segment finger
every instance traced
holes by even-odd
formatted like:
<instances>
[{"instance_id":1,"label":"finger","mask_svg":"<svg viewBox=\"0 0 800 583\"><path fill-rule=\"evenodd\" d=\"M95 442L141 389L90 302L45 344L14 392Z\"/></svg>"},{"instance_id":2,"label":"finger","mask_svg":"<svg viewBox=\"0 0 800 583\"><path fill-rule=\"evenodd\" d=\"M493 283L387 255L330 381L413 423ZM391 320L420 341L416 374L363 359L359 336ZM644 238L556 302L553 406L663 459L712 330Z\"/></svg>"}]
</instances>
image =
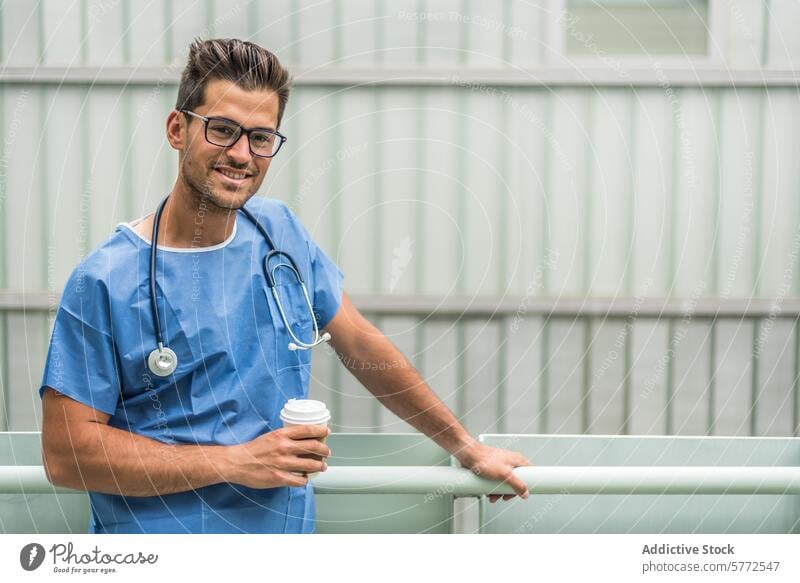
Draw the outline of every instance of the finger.
<instances>
[{"instance_id":1,"label":"finger","mask_svg":"<svg viewBox=\"0 0 800 583\"><path fill-rule=\"evenodd\" d=\"M300 475L289 472L283 471L276 471L276 472L286 485L291 486L297 487L306 486L308 483L308 477L304 475Z\"/></svg>"},{"instance_id":2,"label":"finger","mask_svg":"<svg viewBox=\"0 0 800 583\"><path fill-rule=\"evenodd\" d=\"M303 440L296 440L290 444L289 449L292 454L297 455L307 454L319 456L323 458L331 457L331 450L327 445L316 439L305 439Z\"/></svg>"},{"instance_id":3,"label":"finger","mask_svg":"<svg viewBox=\"0 0 800 583\"><path fill-rule=\"evenodd\" d=\"M524 456L520 454L517 455L517 460L515 464L517 467L528 466L533 466L534 464Z\"/></svg>"},{"instance_id":4,"label":"finger","mask_svg":"<svg viewBox=\"0 0 800 583\"><path fill-rule=\"evenodd\" d=\"M327 469L327 465L324 461L320 461L308 458L289 457L282 468L294 472L300 472L311 473L322 472Z\"/></svg>"},{"instance_id":5,"label":"finger","mask_svg":"<svg viewBox=\"0 0 800 583\"><path fill-rule=\"evenodd\" d=\"M328 458L318 455L312 454L300 454L302 455L298 455L298 457L317 460L320 461L324 461Z\"/></svg>"},{"instance_id":6,"label":"finger","mask_svg":"<svg viewBox=\"0 0 800 583\"><path fill-rule=\"evenodd\" d=\"M512 499L516 497L516 495L504 495L503 498L504 501L507 501Z\"/></svg>"},{"instance_id":7,"label":"finger","mask_svg":"<svg viewBox=\"0 0 800 583\"><path fill-rule=\"evenodd\" d=\"M329 427L322 425L296 425L294 426L289 426L282 429L286 436L296 440L307 439L321 439L327 437L330 433Z\"/></svg>"},{"instance_id":8,"label":"finger","mask_svg":"<svg viewBox=\"0 0 800 583\"><path fill-rule=\"evenodd\" d=\"M500 497L499 495L489 495L489 499L490 503L496 503L497 501Z\"/></svg>"},{"instance_id":9,"label":"finger","mask_svg":"<svg viewBox=\"0 0 800 583\"><path fill-rule=\"evenodd\" d=\"M529 492L526 484L518 477L512 473L506 478L505 482L509 484L516 493L524 499L527 499L529 495Z\"/></svg>"}]
</instances>

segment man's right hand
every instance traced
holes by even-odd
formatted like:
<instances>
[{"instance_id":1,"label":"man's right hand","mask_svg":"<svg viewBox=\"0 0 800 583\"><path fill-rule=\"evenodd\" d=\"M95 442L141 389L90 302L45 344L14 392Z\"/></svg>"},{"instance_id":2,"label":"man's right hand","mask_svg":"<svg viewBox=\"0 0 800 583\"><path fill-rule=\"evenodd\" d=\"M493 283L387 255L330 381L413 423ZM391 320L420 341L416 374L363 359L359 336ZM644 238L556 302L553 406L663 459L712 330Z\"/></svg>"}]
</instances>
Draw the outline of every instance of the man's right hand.
<instances>
[{"instance_id":1,"label":"man's right hand","mask_svg":"<svg viewBox=\"0 0 800 583\"><path fill-rule=\"evenodd\" d=\"M330 431L327 427L319 425L307 425L282 428L262 435L246 443L230 446L231 482L254 488L269 488L283 486L305 486L309 479L303 474L326 471L327 465L324 460L332 455L330 449L321 440L329 435Z\"/></svg>"}]
</instances>

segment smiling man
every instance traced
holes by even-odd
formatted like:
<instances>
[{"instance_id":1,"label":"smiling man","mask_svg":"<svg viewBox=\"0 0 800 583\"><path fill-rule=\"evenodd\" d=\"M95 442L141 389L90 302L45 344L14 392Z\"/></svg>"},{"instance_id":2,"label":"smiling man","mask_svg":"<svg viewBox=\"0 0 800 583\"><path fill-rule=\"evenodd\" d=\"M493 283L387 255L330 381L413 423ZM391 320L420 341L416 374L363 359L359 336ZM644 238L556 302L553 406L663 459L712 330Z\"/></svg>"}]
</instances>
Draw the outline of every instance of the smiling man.
<instances>
[{"instance_id":1,"label":"smiling man","mask_svg":"<svg viewBox=\"0 0 800 583\"><path fill-rule=\"evenodd\" d=\"M181 80L176 107L167 117L166 138L179 155L176 184L154 214L123 225L79 264L66 284L54 326L40 393L43 399L43 454L46 471L53 484L89 491L92 509L89 532L131 533L311 532L314 526L314 496L306 474L325 470L330 450L321 440L329 431L322 426L282 427L279 412L288 399L308 396L311 350L289 350L296 337L305 343L320 342L313 319L357 379L387 407L456 456L462 464L485 477L508 481L519 495L527 497L526 485L512 474L512 468L530 463L518 453L487 447L471 437L392 343L357 311L342 289L343 275L283 203L254 197L286 138L278 132L289 96L289 75L272 53L254 44L231 38L193 43ZM297 280L285 266L292 260L306 284L313 313ZM153 230L157 225L157 258L151 273ZM405 364L400 367L371 366L388 362ZM270 273L276 294L269 292Z\"/></svg>"}]
</instances>

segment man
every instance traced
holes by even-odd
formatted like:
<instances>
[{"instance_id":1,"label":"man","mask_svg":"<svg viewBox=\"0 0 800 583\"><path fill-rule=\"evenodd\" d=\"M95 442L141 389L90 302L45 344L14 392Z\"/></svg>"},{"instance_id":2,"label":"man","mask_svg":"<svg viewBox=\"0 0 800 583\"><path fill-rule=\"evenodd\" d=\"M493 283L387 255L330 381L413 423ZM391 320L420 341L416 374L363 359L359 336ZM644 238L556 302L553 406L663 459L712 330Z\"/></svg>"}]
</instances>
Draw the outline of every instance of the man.
<instances>
[{"instance_id":1,"label":"man","mask_svg":"<svg viewBox=\"0 0 800 583\"><path fill-rule=\"evenodd\" d=\"M313 492L305 474L324 471L330 450L321 440L329 431L321 426L281 428L279 412L288 399L307 396L311 350L288 350L292 339L265 279L264 258L271 249L254 224L236 209L247 209L269 233L277 248L293 257L305 281L319 327L331 335L330 344L359 380L387 407L456 456L463 465L488 478L507 481L520 496L527 497L527 488L511 469L530 463L518 453L487 447L471 437L411 367L351 366L355 363L408 362L394 346L356 310L342 289L342 273L314 242L286 205L254 197L283 141L278 131L289 95L289 76L272 53L246 41L220 39L193 43L180 83L176 109L167 116L166 138L179 155L178 176L166 202L158 227L155 296L163 343L177 358L177 368L165 375L153 374L147 358L156 346L155 318L151 310L150 254L154 215L121 226L81 262L67 282L56 319L40 392L43 399L43 456L48 477L54 484L89 491L92 507L90 532L311 532L314 520ZM282 268L275 271L277 289L289 322L300 322L295 333L306 343L312 333L311 316L296 280Z\"/></svg>"}]
</instances>

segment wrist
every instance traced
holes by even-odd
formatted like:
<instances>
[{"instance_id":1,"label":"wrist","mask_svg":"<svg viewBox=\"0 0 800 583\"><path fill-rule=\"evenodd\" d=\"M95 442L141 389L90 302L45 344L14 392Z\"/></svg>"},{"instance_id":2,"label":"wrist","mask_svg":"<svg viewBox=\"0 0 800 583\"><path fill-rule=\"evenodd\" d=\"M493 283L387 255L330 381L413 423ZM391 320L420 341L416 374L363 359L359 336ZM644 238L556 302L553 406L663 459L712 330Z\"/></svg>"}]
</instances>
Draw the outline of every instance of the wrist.
<instances>
[{"instance_id":1,"label":"wrist","mask_svg":"<svg viewBox=\"0 0 800 583\"><path fill-rule=\"evenodd\" d=\"M229 483L238 483L239 475L238 471L241 465L238 461L241 454L241 444L236 444L227 446L211 446L209 453L209 457L213 471L220 477L219 481Z\"/></svg>"},{"instance_id":2,"label":"wrist","mask_svg":"<svg viewBox=\"0 0 800 583\"><path fill-rule=\"evenodd\" d=\"M478 451L482 448L482 444L474 438L468 435L465 439L461 440L455 448L451 450L452 455L464 466L469 467L472 465L477 456Z\"/></svg>"}]
</instances>

